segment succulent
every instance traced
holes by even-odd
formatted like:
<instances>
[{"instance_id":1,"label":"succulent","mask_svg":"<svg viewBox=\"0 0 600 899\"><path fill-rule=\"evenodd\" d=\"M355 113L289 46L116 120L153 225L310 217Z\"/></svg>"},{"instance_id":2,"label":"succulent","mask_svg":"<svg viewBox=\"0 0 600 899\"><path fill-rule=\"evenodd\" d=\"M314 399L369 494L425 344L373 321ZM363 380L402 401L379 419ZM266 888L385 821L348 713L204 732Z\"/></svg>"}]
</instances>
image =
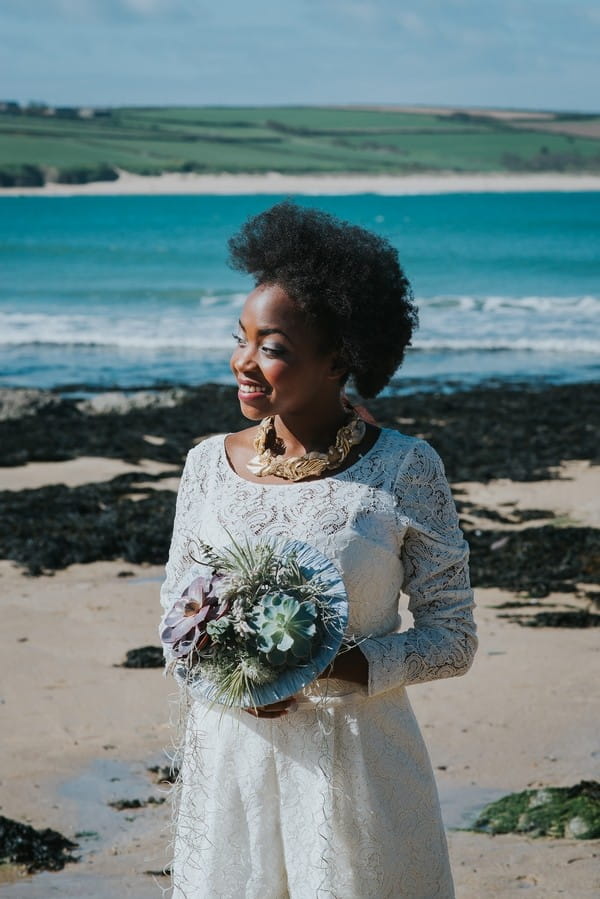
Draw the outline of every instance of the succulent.
<instances>
[{"instance_id":1,"label":"succulent","mask_svg":"<svg viewBox=\"0 0 600 899\"><path fill-rule=\"evenodd\" d=\"M223 642L224 640L231 632L233 625L232 619L229 616L225 615L224 616L214 620L209 621L206 626L206 632L210 637L214 643Z\"/></svg>"},{"instance_id":2,"label":"succulent","mask_svg":"<svg viewBox=\"0 0 600 899\"><path fill-rule=\"evenodd\" d=\"M207 630L207 623L221 617L227 612L228 604L221 600L218 593L219 576L208 577L200 576L193 580L173 606L165 617L160 632L160 641L169 646L175 658L182 658L189 654L192 649L199 651L207 646L210 640Z\"/></svg>"},{"instance_id":3,"label":"succulent","mask_svg":"<svg viewBox=\"0 0 600 899\"><path fill-rule=\"evenodd\" d=\"M279 666L286 664L289 652L296 660L304 659L310 655L312 642L316 632L317 611L314 604L300 601L291 593L268 593L262 597L261 606L255 614L252 623L256 633L256 643L258 650L266 655L269 663Z\"/></svg>"}]
</instances>

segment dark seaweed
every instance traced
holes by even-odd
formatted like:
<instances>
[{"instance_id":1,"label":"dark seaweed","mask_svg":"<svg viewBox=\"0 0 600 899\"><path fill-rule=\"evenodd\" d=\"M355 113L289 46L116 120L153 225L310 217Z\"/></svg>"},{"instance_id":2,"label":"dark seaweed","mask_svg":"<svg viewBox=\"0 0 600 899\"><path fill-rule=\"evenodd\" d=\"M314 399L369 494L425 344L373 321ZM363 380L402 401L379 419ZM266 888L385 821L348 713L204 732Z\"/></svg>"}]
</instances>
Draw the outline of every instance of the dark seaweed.
<instances>
[{"instance_id":1,"label":"dark seaweed","mask_svg":"<svg viewBox=\"0 0 600 899\"><path fill-rule=\"evenodd\" d=\"M552 519L557 517L555 512L548 510L524 509L526 510L516 509L510 513L513 520L517 523L523 523L529 521Z\"/></svg>"},{"instance_id":2,"label":"dark seaweed","mask_svg":"<svg viewBox=\"0 0 600 899\"><path fill-rule=\"evenodd\" d=\"M514 531L475 531L467 533L471 549L471 575L474 586L483 587L499 587L514 591L525 591L532 597L545 597L552 591L575 592L577 582L597 583L600 578L600 530L588 527L556 527L549 525Z\"/></svg>"},{"instance_id":3,"label":"dark seaweed","mask_svg":"<svg viewBox=\"0 0 600 899\"><path fill-rule=\"evenodd\" d=\"M480 388L452 393L421 393L370 400L367 405L380 424L428 439L443 457L449 478L454 481L486 480L508 477L519 481L553 477L551 469L569 458L597 460L600 443L600 384L582 384L534 387L525 385ZM248 424L239 411L235 388L218 385L204 385L189 390L175 407L155 406L118 413L91 414L79 410L75 399L56 399L44 404L39 398L32 414L0 422L0 465L18 465L35 460L62 460L84 455L106 456L134 462L144 457L180 465L188 449L199 436L240 429ZM145 440L143 435L152 435L166 441L159 446Z\"/></svg>"},{"instance_id":4,"label":"dark seaweed","mask_svg":"<svg viewBox=\"0 0 600 899\"><path fill-rule=\"evenodd\" d=\"M175 505L175 495L172 491L137 488L135 483L154 479L144 474L138 473L119 476L108 482L71 488L61 485L54 485L32 490L0 492L0 557L12 559L25 567L29 574L37 575L73 564L121 558L133 563L164 564L167 557Z\"/></svg>"},{"instance_id":5,"label":"dark seaweed","mask_svg":"<svg viewBox=\"0 0 600 899\"><path fill-rule=\"evenodd\" d=\"M7 466L21 465L31 461L56 461L76 458L82 455L117 458L132 462L145 458L180 465L195 439L210 433L239 430L247 421L241 414L234 389L217 385L203 385L193 389L175 406L157 406L120 412L93 414L79 410L76 399L66 398L36 407L35 413L0 422L0 465ZM165 443L155 444L143 439L145 435L161 438Z\"/></svg>"},{"instance_id":6,"label":"dark seaweed","mask_svg":"<svg viewBox=\"0 0 600 899\"><path fill-rule=\"evenodd\" d=\"M166 783L173 784L176 782L179 773L179 769L166 765L162 766L156 765L147 769L154 777L157 783L162 784Z\"/></svg>"},{"instance_id":7,"label":"dark seaweed","mask_svg":"<svg viewBox=\"0 0 600 899\"><path fill-rule=\"evenodd\" d=\"M147 870L143 872L146 874L155 877L171 877L171 870L170 866L160 870Z\"/></svg>"},{"instance_id":8,"label":"dark seaweed","mask_svg":"<svg viewBox=\"0 0 600 899\"><path fill-rule=\"evenodd\" d=\"M68 839L58 832L49 828L38 830L28 825L0 816L0 864L12 863L25 866L29 873L45 870L57 871L63 869L66 863L78 861L69 851L77 848L78 844Z\"/></svg>"},{"instance_id":9,"label":"dark seaweed","mask_svg":"<svg viewBox=\"0 0 600 899\"><path fill-rule=\"evenodd\" d=\"M556 518L556 514L549 510L543 510L527 509L523 510L515 508L504 514L496 510L484 508L465 500L456 499L455 503L457 510L460 514L493 521L504 524L518 524L530 521L548 520Z\"/></svg>"},{"instance_id":10,"label":"dark seaweed","mask_svg":"<svg viewBox=\"0 0 600 899\"><path fill-rule=\"evenodd\" d=\"M34 575L62 568L72 563L123 558L134 563L164 564L167 557L175 504L174 492L136 487L136 483L153 479L141 473L120 476L108 482L73 488L57 485L31 490L0 492L3 513L0 519L0 557L13 559ZM543 597L553 590L574 592L578 583L597 583L600 579L600 530L582 527L556 527L549 525L519 530L465 530L471 546L471 573L474 586L497 586L513 591L526 591L531 597Z\"/></svg>"},{"instance_id":11,"label":"dark seaweed","mask_svg":"<svg viewBox=\"0 0 600 899\"><path fill-rule=\"evenodd\" d=\"M585 595L587 599L589 599L594 607L600 609L600 591L596 591L592 590L593 591L585 591Z\"/></svg>"},{"instance_id":12,"label":"dark seaweed","mask_svg":"<svg viewBox=\"0 0 600 899\"><path fill-rule=\"evenodd\" d=\"M450 480L507 477L525 480L551 476L551 467L570 457L595 459L598 451L598 383L553 387L482 388L450 394L415 394L371 401L368 406L381 423L429 439L442 454ZM155 481L159 487L161 478L140 472L121 476L104 483L71 488L60 485L0 494L0 557L15 560L31 574L50 572L76 562L121 559L134 563L164 564L167 556L175 503L173 492L142 487L142 482ZM27 460L71 458L84 453L110 456L135 461L143 457L180 464L195 438L208 433L235 429L244 425L233 388L205 385L188 391L178 405L134 409L125 413L83 413L72 400L37 395L20 417L0 423L0 464L16 464ZM465 521L465 531L471 545L472 580L475 586L496 586L542 598L552 590L575 591L579 583L597 583L600 579L600 533L592 528L543 526L534 529L476 530ZM538 510L484 510L459 499L462 511L509 524L551 514ZM162 445L144 440L145 433L163 439Z\"/></svg>"},{"instance_id":13,"label":"dark seaweed","mask_svg":"<svg viewBox=\"0 0 600 899\"><path fill-rule=\"evenodd\" d=\"M523 626L534 627L560 627L577 628L600 627L600 614L595 614L582 609L580 610L550 611L543 610L530 616L516 615L502 615L499 617L505 617Z\"/></svg>"},{"instance_id":14,"label":"dark seaweed","mask_svg":"<svg viewBox=\"0 0 600 899\"><path fill-rule=\"evenodd\" d=\"M486 481L496 478L510 478L519 482L553 477L552 468L569 459L584 459L598 462L600 442L600 383L567 385L533 387L529 385L486 387L452 393L412 394L399 397L386 397L368 402L368 407L380 424L398 428L405 433L423 437L432 443L443 459L450 481Z\"/></svg>"},{"instance_id":15,"label":"dark seaweed","mask_svg":"<svg viewBox=\"0 0 600 899\"><path fill-rule=\"evenodd\" d=\"M152 796L146 800L134 799L120 799L109 802L108 805L118 811L137 809L145 808L150 805L161 805L166 801L165 797L156 798Z\"/></svg>"},{"instance_id":16,"label":"dark seaweed","mask_svg":"<svg viewBox=\"0 0 600 899\"><path fill-rule=\"evenodd\" d=\"M126 655L126 659L122 666L126 668L160 668L164 667L164 657L162 648L153 646L145 646L127 651Z\"/></svg>"}]
</instances>

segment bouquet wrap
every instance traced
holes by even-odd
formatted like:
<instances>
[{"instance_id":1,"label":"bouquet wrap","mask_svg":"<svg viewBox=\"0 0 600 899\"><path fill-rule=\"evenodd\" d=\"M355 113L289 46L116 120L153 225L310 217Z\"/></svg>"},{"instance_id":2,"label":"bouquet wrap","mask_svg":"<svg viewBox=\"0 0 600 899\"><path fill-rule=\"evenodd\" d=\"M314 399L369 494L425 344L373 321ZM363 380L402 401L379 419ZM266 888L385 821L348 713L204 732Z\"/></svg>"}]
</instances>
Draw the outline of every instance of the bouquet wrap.
<instances>
[{"instance_id":1,"label":"bouquet wrap","mask_svg":"<svg viewBox=\"0 0 600 899\"><path fill-rule=\"evenodd\" d=\"M348 618L348 601L342 578L333 562L311 545L297 540L273 539L244 543L233 542L223 550L216 550L206 544L200 544L200 572L166 616L161 629L161 639L172 655L171 667L177 679L185 684L193 697L233 707L254 707L266 705L288 698L316 679L333 660L341 645Z\"/></svg>"}]
</instances>

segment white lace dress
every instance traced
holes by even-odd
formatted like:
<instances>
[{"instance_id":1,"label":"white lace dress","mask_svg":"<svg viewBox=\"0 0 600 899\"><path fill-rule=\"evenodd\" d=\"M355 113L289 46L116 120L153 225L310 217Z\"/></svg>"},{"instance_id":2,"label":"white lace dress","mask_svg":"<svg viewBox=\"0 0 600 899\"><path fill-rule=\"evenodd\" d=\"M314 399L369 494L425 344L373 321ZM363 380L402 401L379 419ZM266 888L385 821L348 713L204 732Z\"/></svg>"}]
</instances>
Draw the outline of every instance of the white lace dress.
<instances>
[{"instance_id":1,"label":"white lace dress","mask_svg":"<svg viewBox=\"0 0 600 899\"><path fill-rule=\"evenodd\" d=\"M349 469L318 481L269 486L247 481L234 472L226 458L223 435L209 438L189 452L182 478L162 603L168 610L193 577L196 538L221 547L233 538L281 536L307 541L335 562L342 573L349 598L349 635L358 639L369 664L369 688L336 680L303 691L297 710L277 719L257 719L242 711L224 711L192 699L186 728L172 867L175 899L400 899L451 899L454 893L438 799L429 759L404 686L467 672L476 647L467 564L468 553L440 459L427 443L384 428L373 447ZM398 600L401 588L408 596L415 627L399 633Z\"/></svg>"}]
</instances>

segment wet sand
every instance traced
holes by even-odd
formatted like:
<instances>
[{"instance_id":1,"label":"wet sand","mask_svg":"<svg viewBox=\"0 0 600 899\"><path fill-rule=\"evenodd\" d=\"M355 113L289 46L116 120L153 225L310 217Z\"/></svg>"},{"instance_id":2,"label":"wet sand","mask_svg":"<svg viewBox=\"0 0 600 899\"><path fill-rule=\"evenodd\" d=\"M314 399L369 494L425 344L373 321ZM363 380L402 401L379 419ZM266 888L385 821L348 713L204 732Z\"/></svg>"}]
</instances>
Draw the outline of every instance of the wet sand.
<instances>
[{"instance_id":1,"label":"wet sand","mask_svg":"<svg viewBox=\"0 0 600 899\"><path fill-rule=\"evenodd\" d=\"M153 805L141 810L117 812L106 803L119 798L159 798L165 793L154 783L146 768L166 762L165 749L170 746L169 700L174 688L158 669L132 670L117 667L130 647L155 643L160 568L100 562L72 567L51 577L25 578L9 562L0 563L5 625L1 640L6 676L3 689L2 814L40 826L50 826L72 838L77 833L94 831L98 836L80 838L81 863L1 887L0 895L44 898L57 889L60 896L159 896L161 891L148 871L158 871L168 859L168 805ZM495 607L512 597L504 591L489 589L477 591L481 649L467 677L411 687L408 691L430 751L448 828L469 825L485 803L509 792L534 786L565 785L596 777L600 755L597 739L598 702L589 685L598 657L597 631L552 629L531 631L501 618ZM449 840L459 898L478 899L481 895L506 898L527 883L533 896L558 895L561 888L571 898L592 896L598 884L598 844L589 841L534 839L523 836L489 836L449 830ZM132 570L134 577L118 578L118 572ZM551 596L551 602L569 602L565 596Z\"/></svg>"}]
</instances>

